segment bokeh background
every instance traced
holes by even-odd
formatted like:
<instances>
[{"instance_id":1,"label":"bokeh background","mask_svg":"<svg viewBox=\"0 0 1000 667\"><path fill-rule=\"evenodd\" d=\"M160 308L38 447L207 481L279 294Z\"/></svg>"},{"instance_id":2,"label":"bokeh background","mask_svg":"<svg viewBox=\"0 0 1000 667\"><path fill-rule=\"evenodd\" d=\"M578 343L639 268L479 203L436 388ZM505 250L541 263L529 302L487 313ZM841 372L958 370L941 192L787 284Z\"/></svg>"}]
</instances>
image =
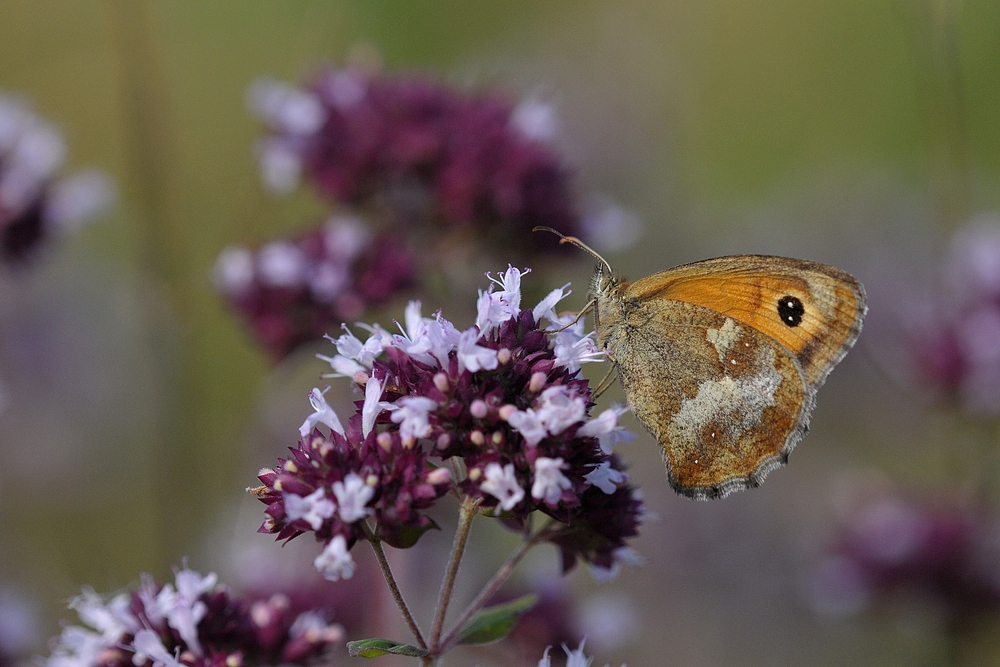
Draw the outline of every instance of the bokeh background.
<instances>
[{"instance_id":1,"label":"bokeh background","mask_svg":"<svg viewBox=\"0 0 1000 667\"><path fill-rule=\"evenodd\" d=\"M53 244L26 270L8 272L0 290L0 371L7 405L0 417L0 585L24 654L43 654L69 599L84 584L109 593L136 581L139 571L163 577L186 555L192 567L247 582L273 568L310 567L312 544L282 550L255 530L263 514L242 490L294 440L322 365L308 346L275 366L216 291L210 275L219 252L232 243L256 244L312 226L325 207L305 187L283 199L262 188L254 148L263 128L246 108L247 87L262 75L296 83L321 64L366 57L391 74L417 72L464 89L504 89L515 97L542 94L558 112L564 151L580 192L602 192L645 221L641 242L607 259L634 279L679 263L730 253L784 254L828 262L854 273L868 288L872 313L857 347L821 390L810 435L762 488L706 504L678 498L667 487L656 446L646 434L620 448L653 513L635 544L647 563L601 585L579 570L558 584L558 555L546 546L524 565L519 585L558 587L598 664L669 665L773 664L836 665L989 664L1000 661L995 605L956 630L940 600L918 587L883 601L874 594L843 600L817 589L817 568L858 498L885 488L962 507L973 496L988 518L998 487L995 420L934 401L912 380L907 337L935 286L952 232L1000 205L1000 4L976 0L836 0L436 3L314 1L184 3L78 0L0 0L0 89L24 95L65 134L71 165L99 166L116 180L120 199L111 213L68 240ZM432 599L451 536L448 525L413 550L395 556L415 599ZM469 596L501 559L510 537L494 526L477 526L459 594ZM573 280L581 307L592 261L582 257L559 267L557 278ZM486 651L456 654L451 664L488 664L497 657ZM405 639L387 611L380 631ZM468 285L469 304L486 281ZM616 386L601 401L621 400Z\"/></svg>"}]
</instances>

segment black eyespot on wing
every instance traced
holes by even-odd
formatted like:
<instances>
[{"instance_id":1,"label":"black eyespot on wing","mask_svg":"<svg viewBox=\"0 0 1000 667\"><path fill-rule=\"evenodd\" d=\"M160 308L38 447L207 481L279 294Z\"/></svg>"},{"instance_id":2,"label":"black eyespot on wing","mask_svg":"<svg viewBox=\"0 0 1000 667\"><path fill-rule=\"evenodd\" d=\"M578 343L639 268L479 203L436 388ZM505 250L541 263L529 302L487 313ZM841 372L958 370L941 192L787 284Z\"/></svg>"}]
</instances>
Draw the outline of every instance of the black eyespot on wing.
<instances>
[{"instance_id":1,"label":"black eyespot on wing","mask_svg":"<svg viewBox=\"0 0 1000 667\"><path fill-rule=\"evenodd\" d=\"M777 309L779 316L784 324L790 327L796 327L801 323L805 310L801 300L794 296L786 295L779 299L777 305Z\"/></svg>"}]
</instances>

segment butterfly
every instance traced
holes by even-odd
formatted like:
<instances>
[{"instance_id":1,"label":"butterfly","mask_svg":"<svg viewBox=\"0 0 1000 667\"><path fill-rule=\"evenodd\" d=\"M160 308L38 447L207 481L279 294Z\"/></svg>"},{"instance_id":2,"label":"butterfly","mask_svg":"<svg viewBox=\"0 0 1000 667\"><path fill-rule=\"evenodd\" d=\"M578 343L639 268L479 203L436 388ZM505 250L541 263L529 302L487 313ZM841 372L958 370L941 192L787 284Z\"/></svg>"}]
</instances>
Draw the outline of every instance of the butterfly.
<instances>
[{"instance_id":1,"label":"butterfly","mask_svg":"<svg viewBox=\"0 0 1000 667\"><path fill-rule=\"evenodd\" d=\"M858 339L868 307L864 287L854 277L834 267L805 260L759 255L726 256L678 266L632 282L613 272L607 262L577 238L561 236L601 260L592 279L590 304L580 314L593 310L597 345L616 367L624 393L637 418L659 442L670 485L680 494L702 500L724 497L736 491L759 486L769 472L786 463L790 452L806 433L817 390Z\"/></svg>"}]
</instances>

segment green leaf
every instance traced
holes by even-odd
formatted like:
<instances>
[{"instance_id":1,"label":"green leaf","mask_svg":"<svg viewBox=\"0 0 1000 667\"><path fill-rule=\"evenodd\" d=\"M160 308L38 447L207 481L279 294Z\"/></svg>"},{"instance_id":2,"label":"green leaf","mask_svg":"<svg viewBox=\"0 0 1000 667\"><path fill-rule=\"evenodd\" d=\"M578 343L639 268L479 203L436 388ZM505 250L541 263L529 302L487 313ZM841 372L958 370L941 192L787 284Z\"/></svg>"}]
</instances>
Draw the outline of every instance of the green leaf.
<instances>
[{"instance_id":1,"label":"green leaf","mask_svg":"<svg viewBox=\"0 0 1000 667\"><path fill-rule=\"evenodd\" d=\"M347 646L351 657L375 658L388 654L394 654L412 657L422 657L428 654L427 650L410 645L386 639L374 638L347 642Z\"/></svg>"},{"instance_id":2,"label":"green leaf","mask_svg":"<svg viewBox=\"0 0 1000 667\"><path fill-rule=\"evenodd\" d=\"M529 594L508 602L484 608L477 612L460 631L456 641L461 644L486 644L500 640L511 631L521 616L537 604L539 597L535 594Z\"/></svg>"},{"instance_id":3,"label":"green leaf","mask_svg":"<svg viewBox=\"0 0 1000 667\"><path fill-rule=\"evenodd\" d=\"M431 529L440 530L439 526L431 519L425 516L428 521L426 525L419 527L403 527L394 532L384 532L380 535L380 539L386 544L397 549L405 549L414 546L424 533Z\"/></svg>"}]
</instances>

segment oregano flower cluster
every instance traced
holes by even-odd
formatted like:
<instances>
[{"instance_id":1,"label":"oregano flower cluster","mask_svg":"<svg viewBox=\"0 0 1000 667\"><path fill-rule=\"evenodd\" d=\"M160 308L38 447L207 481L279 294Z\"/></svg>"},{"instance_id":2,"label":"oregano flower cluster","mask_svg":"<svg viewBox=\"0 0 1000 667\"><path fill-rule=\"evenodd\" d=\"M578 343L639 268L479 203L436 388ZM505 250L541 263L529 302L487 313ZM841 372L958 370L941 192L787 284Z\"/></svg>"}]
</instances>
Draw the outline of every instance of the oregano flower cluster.
<instances>
[{"instance_id":1,"label":"oregano flower cluster","mask_svg":"<svg viewBox=\"0 0 1000 667\"><path fill-rule=\"evenodd\" d=\"M93 169L85 170L68 177L57 176L67 160L67 149L64 138L57 128L34 113L22 97L0 91L0 263L20 263L35 255L50 237L71 231L109 209L116 196L114 187L108 175Z\"/></svg>"},{"instance_id":2,"label":"oregano flower cluster","mask_svg":"<svg viewBox=\"0 0 1000 667\"><path fill-rule=\"evenodd\" d=\"M410 214L426 205L435 224L452 229L472 229L495 238L523 239L523 243L550 250L556 246L551 238L529 234L533 227L544 223L570 235L578 232L580 219L568 169L552 144L557 132L552 107L531 98L517 105L503 95L491 92L467 93L413 74L395 77L366 73L357 68L322 68L303 87L262 79L250 89L250 105L268 126L269 133L257 146L264 185L276 193L290 192L305 178L322 197L357 208L376 200L392 200ZM401 222L408 226L415 221L411 215Z\"/></svg>"},{"instance_id":3,"label":"oregano flower cluster","mask_svg":"<svg viewBox=\"0 0 1000 667\"><path fill-rule=\"evenodd\" d=\"M994 417L1000 413L1000 214L981 213L954 234L941 269L942 277L933 298L911 310L919 314L920 319L912 323L909 345L915 380L937 400L980 417Z\"/></svg>"},{"instance_id":4,"label":"oregano flower cluster","mask_svg":"<svg viewBox=\"0 0 1000 667\"><path fill-rule=\"evenodd\" d=\"M279 593L266 598L254 599L237 596L219 582L215 573L202 575L185 567L176 571L175 582L161 585L145 574L136 589L105 600L88 588L69 604L79 615L82 625L68 625L53 643L51 655L45 660L45 667L261 667L267 665L306 665L319 662L332 646L343 644L344 629L331 621L324 610L296 609L289 598Z\"/></svg>"},{"instance_id":5,"label":"oregano flower cluster","mask_svg":"<svg viewBox=\"0 0 1000 667\"><path fill-rule=\"evenodd\" d=\"M233 245L223 250L215 265L215 284L232 308L240 314L266 349L279 359L343 321L350 321L414 290L450 291L455 284L466 284L471 264L499 256L534 262L566 252L554 236L530 233L539 224L619 249L635 241L640 225L636 216L602 196L579 197L558 144L558 123L553 106L534 96L518 102L497 91L464 91L417 74L391 76L350 68L321 68L300 86L262 78L251 85L248 96L251 109L266 125L257 149L263 186L273 194L286 195L306 183L331 210L331 216L301 233L249 247Z\"/></svg>"},{"instance_id":6,"label":"oregano flower cluster","mask_svg":"<svg viewBox=\"0 0 1000 667\"><path fill-rule=\"evenodd\" d=\"M416 264L412 251L390 233L375 234L356 217L334 216L296 238L275 240L256 249L232 245L220 253L213 275L216 286L254 330L264 347L280 358L290 353L301 344L318 339L327 331L331 322L359 317L366 310L387 305L399 292L414 284Z\"/></svg>"},{"instance_id":7,"label":"oregano flower cluster","mask_svg":"<svg viewBox=\"0 0 1000 667\"><path fill-rule=\"evenodd\" d=\"M540 512L553 520L542 536L562 548L564 570L571 569L580 557L601 571L612 571L627 553L626 539L636 536L643 506L612 446L627 435L617 422L625 408L613 407L594 417L590 384L580 373L580 364L604 359L581 323L555 314L554 307L568 292L557 288L533 308L521 309L521 271L511 267L478 296L476 324L461 331L441 315L422 316L420 302L410 302L399 334L371 325L364 341L349 330L335 340L337 354L324 358L334 370L329 377L347 377L364 395L351 419L343 422L316 388L309 395L314 412L302 425L299 444L276 468L261 470L258 496L268 506L261 530L285 540L310 531L325 545L315 565L329 580L351 576L354 566L349 550L358 539L377 537L399 547L411 546L433 523L423 512L448 492L477 503L480 513L502 518L509 527L528 532L532 513ZM543 319L559 332L550 334L539 325Z\"/></svg>"},{"instance_id":8,"label":"oregano flower cluster","mask_svg":"<svg viewBox=\"0 0 1000 667\"><path fill-rule=\"evenodd\" d=\"M1000 606L1000 533L991 508L980 503L956 503L954 499L913 496L886 489L861 502L846 515L829 537L827 549L815 566L810 589L812 606L826 616L850 616L875 607L903 591L934 603L943 620L956 626L974 624L978 618L995 615Z\"/></svg>"}]
</instances>

